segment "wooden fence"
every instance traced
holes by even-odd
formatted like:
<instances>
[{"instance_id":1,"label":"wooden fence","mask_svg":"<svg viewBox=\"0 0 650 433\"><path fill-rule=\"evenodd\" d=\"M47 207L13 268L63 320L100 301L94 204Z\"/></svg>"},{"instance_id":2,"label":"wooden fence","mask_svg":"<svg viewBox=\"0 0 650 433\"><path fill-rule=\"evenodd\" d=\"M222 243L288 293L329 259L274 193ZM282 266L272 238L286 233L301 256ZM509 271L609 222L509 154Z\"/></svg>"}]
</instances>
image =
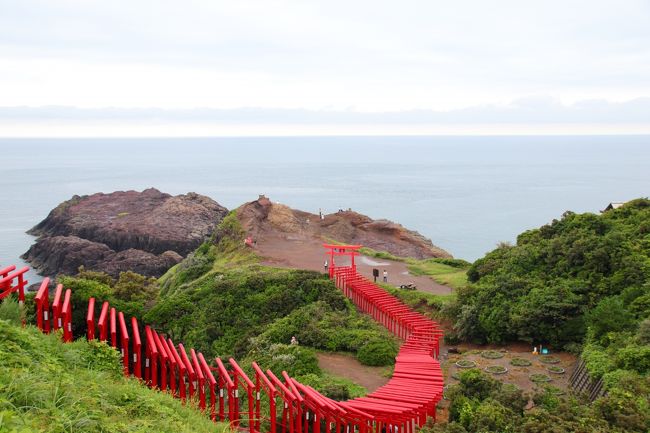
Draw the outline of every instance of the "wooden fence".
<instances>
[{"instance_id":1,"label":"wooden fence","mask_svg":"<svg viewBox=\"0 0 650 433\"><path fill-rule=\"evenodd\" d=\"M569 384L573 391L577 393L585 393L588 397L590 401L593 401L599 397L606 395L606 392L602 378L598 379L593 378L589 373L586 366L586 362L582 359L578 358L576 365L569 379Z\"/></svg>"}]
</instances>

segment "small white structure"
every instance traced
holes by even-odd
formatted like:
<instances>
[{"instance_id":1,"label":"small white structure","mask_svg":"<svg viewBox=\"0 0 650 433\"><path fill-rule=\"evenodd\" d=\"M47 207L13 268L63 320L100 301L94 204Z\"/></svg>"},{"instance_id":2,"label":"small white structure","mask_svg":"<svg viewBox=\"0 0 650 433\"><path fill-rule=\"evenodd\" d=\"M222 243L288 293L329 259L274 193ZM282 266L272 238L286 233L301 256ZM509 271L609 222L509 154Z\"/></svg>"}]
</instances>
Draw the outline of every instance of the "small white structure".
<instances>
[{"instance_id":1,"label":"small white structure","mask_svg":"<svg viewBox=\"0 0 650 433\"><path fill-rule=\"evenodd\" d=\"M603 210L600 212L603 213L612 210L617 209L621 207L626 203L624 202L610 202L607 207Z\"/></svg>"}]
</instances>

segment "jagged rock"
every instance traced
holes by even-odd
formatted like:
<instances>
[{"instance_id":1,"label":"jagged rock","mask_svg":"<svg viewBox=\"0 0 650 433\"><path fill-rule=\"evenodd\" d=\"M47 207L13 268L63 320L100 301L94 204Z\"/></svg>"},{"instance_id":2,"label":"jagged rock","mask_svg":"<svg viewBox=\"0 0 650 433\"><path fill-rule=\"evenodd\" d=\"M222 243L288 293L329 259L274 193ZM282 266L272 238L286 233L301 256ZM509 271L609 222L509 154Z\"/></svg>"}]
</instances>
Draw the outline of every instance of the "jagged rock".
<instances>
[{"instance_id":1,"label":"jagged rock","mask_svg":"<svg viewBox=\"0 0 650 433\"><path fill-rule=\"evenodd\" d=\"M133 191L121 191L108 194L99 193L88 196L76 196L54 208L46 218L28 232L39 237L37 241L23 257L44 274L74 273L81 264L88 269L104 271L115 276L121 271L130 270L150 276L159 276L203 242L229 211L210 198L194 193L172 196L151 188L141 192Z\"/></svg>"}]
</instances>

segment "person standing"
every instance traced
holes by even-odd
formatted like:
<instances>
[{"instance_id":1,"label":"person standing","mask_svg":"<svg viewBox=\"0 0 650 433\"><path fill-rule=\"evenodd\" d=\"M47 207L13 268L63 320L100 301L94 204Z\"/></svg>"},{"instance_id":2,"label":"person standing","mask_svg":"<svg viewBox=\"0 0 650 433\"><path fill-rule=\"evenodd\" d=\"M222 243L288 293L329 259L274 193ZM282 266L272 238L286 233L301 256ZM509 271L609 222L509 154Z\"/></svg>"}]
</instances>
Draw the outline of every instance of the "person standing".
<instances>
[{"instance_id":1,"label":"person standing","mask_svg":"<svg viewBox=\"0 0 650 433\"><path fill-rule=\"evenodd\" d=\"M387 271L384 268L383 273L383 282L386 283L387 283L388 275Z\"/></svg>"},{"instance_id":2,"label":"person standing","mask_svg":"<svg viewBox=\"0 0 650 433\"><path fill-rule=\"evenodd\" d=\"M328 261L326 258L324 262L324 268L326 274L328 271Z\"/></svg>"}]
</instances>

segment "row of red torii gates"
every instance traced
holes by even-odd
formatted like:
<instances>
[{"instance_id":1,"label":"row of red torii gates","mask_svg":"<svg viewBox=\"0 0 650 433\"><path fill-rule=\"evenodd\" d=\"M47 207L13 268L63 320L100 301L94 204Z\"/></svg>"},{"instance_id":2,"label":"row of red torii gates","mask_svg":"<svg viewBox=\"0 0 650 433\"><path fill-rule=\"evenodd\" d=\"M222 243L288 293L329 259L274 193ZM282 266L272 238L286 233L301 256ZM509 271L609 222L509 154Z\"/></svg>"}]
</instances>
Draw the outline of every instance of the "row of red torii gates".
<instances>
[{"instance_id":1,"label":"row of red torii gates","mask_svg":"<svg viewBox=\"0 0 650 433\"><path fill-rule=\"evenodd\" d=\"M324 396L311 387L300 383L283 371L277 375L253 362L248 374L232 357L226 362L217 357L211 362L200 352L186 348L149 326L142 327L134 316L128 319L107 302L100 304L93 298L88 300L84 330L72 328L71 290L56 284L52 301L49 295L50 280L45 277L34 297L36 308L36 326L46 334L61 329L63 342L73 341L73 331L90 339L100 339L120 351L124 374L141 380L144 384L170 394L197 407L215 421L228 421L235 428L252 432L313 433L412 433L429 418L435 419L437 402L442 398L443 378L438 359L442 331L436 322L414 311L384 290L356 272L355 258L359 253L359 245L325 245L330 259L329 276L340 290L363 312L371 316L403 341L396 360L393 376L388 383L367 396L346 401L336 401ZM0 300L16 292L20 303L24 303L27 281L23 278L28 268L16 270L14 265L0 270ZM336 259L345 256L350 258L349 266L336 266Z\"/></svg>"}]
</instances>

